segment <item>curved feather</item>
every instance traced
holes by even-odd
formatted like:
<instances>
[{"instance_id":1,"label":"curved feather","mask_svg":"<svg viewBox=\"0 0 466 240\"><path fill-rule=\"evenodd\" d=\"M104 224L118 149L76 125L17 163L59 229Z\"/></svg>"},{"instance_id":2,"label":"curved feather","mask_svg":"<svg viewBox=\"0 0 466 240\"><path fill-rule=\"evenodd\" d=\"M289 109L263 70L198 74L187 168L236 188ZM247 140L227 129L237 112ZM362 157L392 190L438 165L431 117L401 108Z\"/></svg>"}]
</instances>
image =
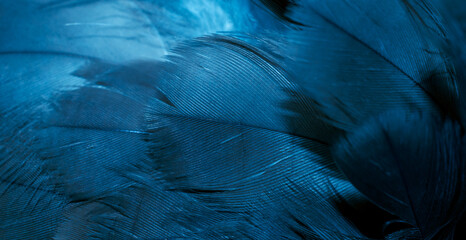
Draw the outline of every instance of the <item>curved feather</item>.
<instances>
[{"instance_id":1,"label":"curved feather","mask_svg":"<svg viewBox=\"0 0 466 240\"><path fill-rule=\"evenodd\" d=\"M64 56L55 56L34 54L30 55L2 54L0 58L0 62L2 66L0 95L2 99L0 103L0 205L0 239L44 239L53 237L56 228L64 216L68 201L61 190L55 185L53 177L46 167L46 161L40 157L40 151L37 146L41 139L34 133L42 126L42 117L48 108L47 99L51 99L58 91L69 90L81 86L84 80L69 75L74 67L83 65L86 59Z\"/></svg>"},{"instance_id":2,"label":"curved feather","mask_svg":"<svg viewBox=\"0 0 466 240\"><path fill-rule=\"evenodd\" d=\"M96 236L100 238L137 236L144 238L197 237L214 239L218 236L250 236L257 239L270 225L269 217L284 225L279 232L271 231L264 239L285 235L305 234L330 240L334 236L364 237L345 217L338 215L339 211L330 197L336 190L328 186L336 186L342 196L352 196L360 202L361 197L336 170L329 157L328 146L318 138L331 137L319 132L326 127L319 121L313 122L301 113L312 112L312 105L293 84L289 82L272 55L250 44L270 45L259 39L244 37L243 41L230 37L214 36L189 43L165 63L140 62L124 66L95 62L73 73L88 79L91 84L78 89L65 92L52 101L53 109L44 116L46 129L41 132L42 156L47 159L47 165L70 200L80 204L67 213L68 221L60 225L57 236L76 238L84 236ZM217 64L235 58L244 59L236 62L244 71L232 68L227 76ZM273 208L284 213L289 211L307 227L306 231L293 229L299 225L282 214L274 215L267 208ZM329 199L314 203L305 216L298 216L296 209L324 196ZM196 227L189 219L191 211L196 216L206 215L205 222ZM322 211L319 216L328 218L319 225L315 225L317 211ZM253 89L258 87L271 89L262 95ZM190 78L192 71L199 71L197 82ZM174 204L164 212L159 206L166 205L168 201ZM170 208L183 208L172 218ZM286 184L288 182L298 185L298 191ZM232 88L230 78L239 79ZM200 58L191 67L189 62L196 58ZM209 61L208 56L217 57L215 61ZM225 76L224 82L215 76ZM107 106L103 110L94 106ZM266 108L276 106L275 111ZM140 207L143 198L145 208ZM268 151L257 150L266 147Z\"/></svg>"},{"instance_id":3,"label":"curved feather","mask_svg":"<svg viewBox=\"0 0 466 240\"><path fill-rule=\"evenodd\" d=\"M2 118L0 136L0 218L0 236L4 238L109 239L132 238L155 239L350 239L420 237L453 237L453 228L464 223L464 162L454 154L462 153L458 127L421 117L402 123L398 115L379 118L386 129L396 132L394 139L376 138L382 128L369 125L347 141L361 141L363 146L343 152L337 149L338 160L351 181L342 175L331 158L331 144L348 130L356 130L367 118L392 109L448 115L456 120L462 120L460 62L453 69L450 59L452 53L442 48L449 37L435 11L424 1L371 2L367 1L255 1L204 1L192 0L176 1L50 1L7 1L0 3L4 12L1 37L0 58L5 64L0 76L0 113ZM386 177L367 175L365 171L355 171L352 164L373 158L371 153L389 151L383 144L376 148L366 147L365 141L398 142L411 140L408 155L420 149L442 149L427 156L429 166L416 156L404 161L400 174ZM247 33L216 35L180 43L186 39L224 30ZM413 131L435 137L418 139L401 131L412 126ZM371 191L387 192L402 200L393 203ZM378 189L365 186L394 180L400 184ZM412 179L442 179L431 186L421 186ZM406 179L404 171L413 170L412 162L425 169ZM179 45L165 61L155 61L175 45ZM262 3L279 17L278 21L263 11ZM415 191L445 194L441 198L429 197ZM351 183L377 205L388 213L369 203ZM423 198L406 205L406 196ZM439 217L435 220L424 209L430 210ZM437 162L441 153L449 157ZM283 24L284 20L294 23L292 27Z\"/></svg>"},{"instance_id":4,"label":"curved feather","mask_svg":"<svg viewBox=\"0 0 466 240\"><path fill-rule=\"evenodd\" d=\"M19 1L1 1L0 6L2 13L0 29L2 33L0 40L1 45L0 52L44 52L76 54L98 58L120 63L125 61L149 59L159 59L163 56L180 41L220 31L235 31L250 32L263 31L270 29L276 30L280 28L269 15L256 6L244 0L236 1L215 1L185 0L173 2L169 1L151 1L145 0L129 1L123 0L111 1L89 0L82 1L70 0L61 1L51 0L21 0Z\"/></svg>"},{"instance_id":5,"label":"curved feather","mask_svg":"<svg viewBox=\"0 0 466 240\"><path fill-rule=\"evenodd\" d=\"M117 61L125 61L137 58L158 58L166 53L166 49L158 31L150 27L150 23L134 1L84 1L77 4L72 4L67 1L54 1L50 0L44 1L23 1L2 1L0 7L2 11L1 44L0 52L34 52L69 53Z\"/></svg>"},{"instance_id":6,"label":"curved feather","mask_svg":"<svg viewBox=\"0 0 466 240\"><path fill-rule=\"evenodd\" d=\"M335 148L335 159L342 170L355 186L373 202L388 211L398 216L416 229L421 239L452 239L452 232L465 210L466 193L464 150L464 142L459 130L459 125L451 120L443 120L429 116L417 114L413 115L397 112L383 115L367 123L359 129L345 138Z\"/></svg>"},{"instance_id":7,"label":"curved feather","mask_svg":"<svg viewBox=\"0 0 466 240\"><path fill-rule=\"evenodd\" d=\"M170 183L169 189L187 193L218 212L231 212L246 216L268 234L261 236L252 236L252 238L277 238L288 235L298 239L303 236L325 239L331 239L336 237L365 238L349 220L343 216L334 202L335 190L330 186L339 186L338 190L347 201L355 192L335 168L329 156L327 141L332 140L332 130L318 118L320 113L315 110L315 102L306 98L301 89L288 80L287 74L281 66L280 44L265 39L240 36L214 36L187 43L175 51L161 70L157 78L157 86L169 103L156 96L151 102L147 116L148 126L149 155L164 178Z\"/></svg>"},{"instance_id":8,"label":"curved feather","mask_svg":"<svg viewBox=\"0 0 466 240\"><path fill-rule=\"evenodd\" d=\"M114 62L123 62L135 59L159 59L176 41L201 35L211 31L240 30L250 31L267 22L268 17L258 9L250 9L248 2L222 3L218 4L212 1L206 8L200 9L196 1L185 1L181 3L142 1L2 1L0 47L2 70L0 77L2 83L0 109L1 116L0 153L2 179L0 206L2 214L1 237L8 239L18 238L25 239L52 238L60 221L60 233L66 232L72 228L78 231L81 225L73 226L73 219L78 219L87 211L81 210L80 203L91 203L113 191L125 189L136 184L119 175L122 170L141 169L141 158L145 158L146 143L138 136L143 134L139 120L143 118L142 110L149 95L159 93L146 82L135 80L127 82L138 74L144 79L146 73L125 68L113 67L115 73L107 79L100 79L95 73L84 77L77 69L84 69L90 59L94 62L94 67L102 65L98 59ZM192 21L193 28L183 28L186 21ZM249 11L231 11L245 6ZM86 67L85 74L91 74ZM81 77L89 79L87 83ZM119 73L124 75L118 79Z\"/></svg>"},{"instance_id":9,"label":"curved feather","mask_svg":"<svg viewBox=\"0 0 466 240\"><path fill-rule=\"evenodd\" d=\"M289 17L304 24L300 30L295 30L288 34L292 44L288 45L289 56L293 56L292 61L295 81L305 88L310 96L321 104L324 111L335 126L347 130L354 128L370 116L375 116L389 109L400 109L412 111L438 111L460 119L462 109L458 107L459 94L456 77L452 72L452 65L446 53L441 49L445 36L445 30L434 9L425 1L386 1L382 2L364 1L298 1L299 6L290 9Z\"/></svg>"}]
</instances>

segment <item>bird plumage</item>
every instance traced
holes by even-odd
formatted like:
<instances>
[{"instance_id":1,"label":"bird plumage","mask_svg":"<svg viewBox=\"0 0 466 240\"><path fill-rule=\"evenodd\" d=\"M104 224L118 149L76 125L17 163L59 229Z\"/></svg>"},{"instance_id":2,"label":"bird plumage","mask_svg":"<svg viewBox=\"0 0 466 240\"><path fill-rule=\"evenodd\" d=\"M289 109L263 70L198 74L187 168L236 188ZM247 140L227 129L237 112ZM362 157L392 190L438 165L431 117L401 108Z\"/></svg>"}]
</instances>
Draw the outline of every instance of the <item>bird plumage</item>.
<instances>
[{"instance_id":1,"label":"bird plumage","mask_svg":"<svg viewBox=\"0 0 466 240\"><path fill-rule=\"evenodd\" d=\"M463 93L464 43L461 14L452 5L465 5L455 1L346 1L340 0L262 1L148 1L74 1L5 1L1 2L0 73L0 238L5 239L460 239L465 216L464 105Z\"/></svg>"}]
</instances>

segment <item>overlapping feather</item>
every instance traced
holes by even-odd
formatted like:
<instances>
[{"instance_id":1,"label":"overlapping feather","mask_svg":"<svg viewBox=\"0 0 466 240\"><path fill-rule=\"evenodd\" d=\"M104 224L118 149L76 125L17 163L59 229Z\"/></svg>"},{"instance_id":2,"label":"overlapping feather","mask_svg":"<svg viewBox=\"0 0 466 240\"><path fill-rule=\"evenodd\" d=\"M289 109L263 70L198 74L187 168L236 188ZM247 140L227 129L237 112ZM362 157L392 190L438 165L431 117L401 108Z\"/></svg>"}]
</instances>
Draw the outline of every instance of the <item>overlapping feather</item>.
<instances>
[{"instance_id":1,"label":"overlapping feather","mask_svg":"<svg viewBox=\"0 0 466 240\"><path fill-rule=\"evenodd\" d=\"M205 1L188 0L177 2L137 1L25 1L0 3L5 12L2 29L0 61L5 63L1 73L0 192L0 236L7 239L221 239L373 239L432 238L459 239L464 217L464 189L465 183L462 133L464 125L462 55L452 54L461 41L461 34L452 34L457 17L447 18L449 5L431 5L424 1L267 1ZM218 31L239 31L244 33L223 33L184 41ZM265 7L278 17L264 13ZM160 61L170 48L171 55Z\"/></svg>"}]
</instances>

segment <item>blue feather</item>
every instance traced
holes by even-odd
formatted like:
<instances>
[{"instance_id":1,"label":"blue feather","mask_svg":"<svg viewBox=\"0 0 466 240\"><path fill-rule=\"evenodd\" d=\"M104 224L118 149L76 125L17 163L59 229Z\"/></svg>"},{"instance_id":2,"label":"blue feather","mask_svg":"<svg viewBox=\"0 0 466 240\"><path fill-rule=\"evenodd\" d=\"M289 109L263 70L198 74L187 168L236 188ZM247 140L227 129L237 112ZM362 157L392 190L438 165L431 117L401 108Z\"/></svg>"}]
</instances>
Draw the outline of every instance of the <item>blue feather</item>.
<instances>
[{"instance_id":1,"label":"blue feather","mask_svg":"<svg viewBox=\"0 0 466 240\"><path fill-rule=\"evenodd\" d=\"M6 1L0 3L0 218L0 239L461 239L465 221L466 164L464 160L464 32L461 1L438 1L254 0L220 1L206 0L154 1L57 0Z\"/></svg>"}]
</instances>

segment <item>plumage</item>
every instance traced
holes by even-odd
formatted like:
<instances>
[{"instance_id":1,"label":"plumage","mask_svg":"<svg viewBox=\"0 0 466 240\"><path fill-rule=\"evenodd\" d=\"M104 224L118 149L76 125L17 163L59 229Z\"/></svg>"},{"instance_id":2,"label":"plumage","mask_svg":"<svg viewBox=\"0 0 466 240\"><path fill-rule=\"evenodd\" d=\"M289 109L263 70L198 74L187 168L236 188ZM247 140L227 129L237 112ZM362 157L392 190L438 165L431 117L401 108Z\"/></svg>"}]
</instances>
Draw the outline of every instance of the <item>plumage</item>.
<instances>
[{"instance_id":1,"label":"plumage","mask_svg":"<svg viewBox=\"0 0 466 240\"><path fill-rule=\"evenodd\" d=\"M294 43L289 45L289 50L294 57L292 70L296 79L309 93L315 99L321 103L325 112L333 123L343 129L349 129L360 124L360 121L390 109L401 109L413 111L440 111L455 115L459 115L454 108L458 97L456 78L450 74L451 64L440 50L440 43L444 38L444 30L429 8L427 3L420 1L416 3L409 1L386 1L382 2L364 1L353 2L347 1L328 1L324 3L317 1L303 1L301 7L292 12L291 17L304 25L301 30L290 33Z\"/></svg>"},{"instance_id":2,"label":"plumage","mask_svg":"<svg viewBox=\"0 0 466 240\"><path fill-rule=\"evenodd\" d=\"M416 228L417 234L424 239L450 239L458 221L464 212L466 188L464 182L465 163L464 158L464 145L459 124L450 120L436 119L428 115L417 115L396 112L383 115L363 125L360 130L346 137L334 150L335 158L341 169L355 186L366 196L376 204L397 216L407 223ZM409 125L409 131L405 130Z\"/></svg>"},{"instance_id":3,"label":"plumage","mask_svg":"<svg viewBox=\"0 0 466 240\"><path fill-rule=\"evenodd\" d=\"M0 239L461 239L465 220L466 164L464 160L464 33L461 3L455 0L433 1L258 0L216 1L183 0L179 1L136 0L132 1L79 0L11 1L0 2L0 117Z\"/></svg>"}]
</instances>

